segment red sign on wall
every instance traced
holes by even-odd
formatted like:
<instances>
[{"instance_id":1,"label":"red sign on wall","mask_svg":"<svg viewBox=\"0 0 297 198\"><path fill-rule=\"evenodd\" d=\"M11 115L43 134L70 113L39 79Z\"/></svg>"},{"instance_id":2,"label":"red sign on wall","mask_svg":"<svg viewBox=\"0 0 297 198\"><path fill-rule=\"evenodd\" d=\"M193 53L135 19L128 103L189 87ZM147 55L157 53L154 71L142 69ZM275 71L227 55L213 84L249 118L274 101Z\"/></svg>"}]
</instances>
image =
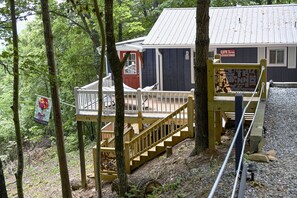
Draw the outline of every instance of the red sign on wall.
<instances>
[{"instance_id":1,"label":"red sign on wall","mask_svg":"<svg viewBox=\"0 0 297 198\"><path fill-rule=\"evenodd\" d=\"M235 50L222 50L220 51L221 57L235 57Z\"/></svg>"}]
</instances>

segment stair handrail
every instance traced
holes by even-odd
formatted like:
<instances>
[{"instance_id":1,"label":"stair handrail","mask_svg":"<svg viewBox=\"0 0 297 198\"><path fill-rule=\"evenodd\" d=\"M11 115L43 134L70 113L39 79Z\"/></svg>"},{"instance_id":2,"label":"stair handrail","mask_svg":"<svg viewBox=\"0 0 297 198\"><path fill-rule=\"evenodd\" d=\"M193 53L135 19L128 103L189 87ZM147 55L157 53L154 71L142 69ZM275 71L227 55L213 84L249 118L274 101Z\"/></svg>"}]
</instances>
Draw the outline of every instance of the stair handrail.
<instances>
[{"instance_id":1,"label":"stair handrail","mask_svg":"<svg viewBox=\"0 0 297 198\"><path fill-rule=\"evenodd\" d=\"M126 128L124 132L124 141L128 141L131 140L134 134L134 130L133 127L129 126L131 127ZM112 137L108 139L107 139L106 143L107 147L111 147L110 146L115 140L115 136Z\"/></svg>"},{"instance_id":2,"label":"stair handrail","mask_svg":"<svg viewBox=\"0 0 297 198\"><path fill-rule=\"evenodd\" d=\"M141 138L148 135L149 133L150 132L156 128L157 126L162 125L169 121L175 116L182 112L183 111L188 107L188 102L184 104L172 113L167 116L164 118L159 120L154 123L148 128L143 131L138 135L132 138L132 140L128 142L126 142L126 147L129 146L129 147L132 145ZM140 155L142 153L149 150L151 148L155 146L164 140L173 135L184 128L188 125L187 121L185 122L187 123L177 129L172 131L172 132L161 138L152 144L148 146L140 151L131 156L129 151L129 161Z\"/></svg>"}]
</instances>

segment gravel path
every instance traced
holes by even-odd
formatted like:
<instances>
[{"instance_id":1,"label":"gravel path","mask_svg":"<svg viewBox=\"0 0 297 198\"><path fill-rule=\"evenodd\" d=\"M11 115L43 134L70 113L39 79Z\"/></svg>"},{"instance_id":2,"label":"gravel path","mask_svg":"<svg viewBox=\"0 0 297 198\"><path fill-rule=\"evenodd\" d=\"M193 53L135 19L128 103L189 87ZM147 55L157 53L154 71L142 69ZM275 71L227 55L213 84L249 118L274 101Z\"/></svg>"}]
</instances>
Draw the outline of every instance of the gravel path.
<instances>
[{"instance_id":1,"label":"gravel path","mask_svg":"<svg viewBox=\"0 0 297 198\"><path fill-rule=\"evenodd\" d=\"M258 171L256 174L255 182L249 182L247 186L246 197L288 197L297 198L297 136L296 138L297 130L297 88L270 88L269 98L267 102L265 117L265 123L266 131L265 136L266 144L263 149L266 152L272 149L276 150L276 156L279 160L268 163L257 163Z\"/></svg>"}]
</instances>

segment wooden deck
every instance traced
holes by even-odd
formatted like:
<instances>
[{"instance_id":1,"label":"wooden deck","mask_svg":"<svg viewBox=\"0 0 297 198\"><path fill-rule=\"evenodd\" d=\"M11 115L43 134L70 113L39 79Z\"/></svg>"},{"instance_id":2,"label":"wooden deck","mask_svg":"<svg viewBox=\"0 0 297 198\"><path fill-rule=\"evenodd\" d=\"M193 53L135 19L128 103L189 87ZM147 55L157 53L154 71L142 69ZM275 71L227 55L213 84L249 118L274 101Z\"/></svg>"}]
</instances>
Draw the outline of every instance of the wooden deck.
<instances>
[{"instance_id":1,"label":"wooden deck","mask_svg":"<svg viewBox=\"0 0 297 198\"><path fill-rule=\"evenodd\" d=\"M157 91L143 91L140 90L132 92L134 91L125 92L125 122L129 123L133 123L138 122L139 119L143 119L143 123L151 123L159 119L166 117L187 102L189 96L193 95L193 91L183 92ZM82 90L76 89L77 100L76 119L78 121L96 121L98 105L97 95L97 91L91 90ZM110 102L109 100L103 107L103 113L102 122L113 122L115 115L115 107L114 92L105 92L104 95L109 95Z\"/></svg>"}]
</instances>

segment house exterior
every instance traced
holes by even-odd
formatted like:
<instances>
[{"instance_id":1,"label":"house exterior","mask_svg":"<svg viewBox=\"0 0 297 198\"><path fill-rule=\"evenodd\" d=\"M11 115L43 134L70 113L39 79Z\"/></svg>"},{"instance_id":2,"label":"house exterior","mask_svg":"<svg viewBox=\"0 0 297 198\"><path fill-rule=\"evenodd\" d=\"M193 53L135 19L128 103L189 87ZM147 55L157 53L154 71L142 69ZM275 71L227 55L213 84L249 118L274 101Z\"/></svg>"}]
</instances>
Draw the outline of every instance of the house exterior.
<instances>
[{"instance_id":1,"label":"house exterior","mask_svg":"<svg viewBox=\"0 0 297 198\"><path fill-rule=\"evenodd\" d=\"M210 49L209 56L212 57L216 54L221 54L222 62L227 63L257 63L261 59L266 58L268 67L267 72L268 80L288 82L297 82L297 70L296 66L297 46L297 4L283 4L281 5L243 6L210 8L210 23L209 27L210 41ZM127 66L135 63L134 73L138 74L139 82L134 88L148 86L159 82L159 90L189 90L194 87L194 70L193 72L196 30L196 8L175 8L173 9L164 9L156 22L147 36L132 40L118 43L117 47L121 57L127 51L131 51L132 55ZM129 78L128 74L123 73L124 79Z\"/></svg>"}]
</instances>

